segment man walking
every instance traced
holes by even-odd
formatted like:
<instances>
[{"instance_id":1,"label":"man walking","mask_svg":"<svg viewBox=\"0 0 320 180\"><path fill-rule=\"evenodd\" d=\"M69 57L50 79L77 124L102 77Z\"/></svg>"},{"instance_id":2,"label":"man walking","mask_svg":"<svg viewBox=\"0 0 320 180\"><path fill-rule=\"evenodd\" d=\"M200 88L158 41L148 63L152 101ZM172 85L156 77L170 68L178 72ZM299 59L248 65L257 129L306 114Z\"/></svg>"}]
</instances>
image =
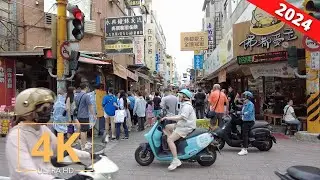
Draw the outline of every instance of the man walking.
<instances>
[{"instance_id":1,"label":"man walking","mask_svg":"<svg viewBox=\"0 0 320 180\"><path fill-rule=\"evenodd\" d=\"M164 91L165 95L166 96L162 98L161 101L160 105L162 108L167 110L168 115L175 115L177 114L177 110L178 98L172 94L171 90L167 88Z\"/></svg>"},{"instance_id":2,"label":"man walking","mask_svg":"<svg viewBox=\"0 0 320 180\"><path fill-rule=\"evenodd\" d=\"M226 112L226 114L228 114L229 106L229 102L226 96L222 91L221 93L221 88L219 84L214 84L213 88L211 92L208 100L210 104L210 110L215 112L217 117L213 119L210 120L211 130L216 124L216 118L218 121L218 126L222 128L223 124L222 118ZM226 110L225 112L225 103L227 107Z\"/></svg>"},{"instance_id":3,"label":"man walking","mask_svg":"<svg viewBox=\"0 0 320 180\"><path fill-rule=\"evenodd\" d=\"M198 91L195 95L194 97L195 101L195 106L197 119L202 119L204 118L205 102L206 96L204 92L202 92L202 89L198 89Z\"/></svg>"},{"instance_id":4,"label":"man walking","mask_svg":"<svg viewBox=\"0 0 320 180\"><path fill-rule=\"evenodd\" d=\"M83 83L81 84L80 85L81 91L75 98L76 105L77 109L77 117L79 122L82 123L88 123L86 124L82 124L80 125L81 149L83 150L87 150L91 149L91 144L87 142L87 134L90 128L89 121L90 112L93 116L93 118L96 122L97 118L97 117L94 110L94 107L91 101L90 96L86 93L89 91L89 87L88 84L84 83Z\"/></svg>"},{"instance_id":5,"label":"man walking","mask_svg":"<svg viewBox=\"0 0 320 180\"><path fill-rule=\"evenodd\" d=\"M115 140L116 139L115 130L115 125L114 118L116 109L117 99L115 95L112 93L114 93L112 89L108 89L108 94L104 96L102 103L103 108L104 108L105 126L105 140L103 141L107 142L109 141L109 137L110 133L109 134L110 124L111 126L111 140Z\"/></svg>"}]
</instances>

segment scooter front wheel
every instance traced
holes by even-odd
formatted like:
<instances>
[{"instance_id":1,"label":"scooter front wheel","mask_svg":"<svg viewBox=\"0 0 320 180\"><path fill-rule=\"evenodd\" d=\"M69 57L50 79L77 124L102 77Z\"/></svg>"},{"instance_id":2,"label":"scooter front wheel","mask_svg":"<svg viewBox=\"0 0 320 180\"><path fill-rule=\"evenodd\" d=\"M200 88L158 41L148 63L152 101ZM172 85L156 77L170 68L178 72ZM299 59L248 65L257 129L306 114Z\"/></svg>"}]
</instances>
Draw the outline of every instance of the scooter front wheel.
<instances>
[{"instance_id":1,"label":"scooter front wheel","mask_svg":"<svg viewBox=\"0 0 320 180\"><path fill-rule=\"evenodd\" d=\"M140 164L142 166L146 166L150 165L153 161L154 159L154 155L152 151L150 150L152 149L147 148L145 149L144 147L140 146L136 149L135 154L135 159L139 165Z\"/></svg>"}]
</instances>

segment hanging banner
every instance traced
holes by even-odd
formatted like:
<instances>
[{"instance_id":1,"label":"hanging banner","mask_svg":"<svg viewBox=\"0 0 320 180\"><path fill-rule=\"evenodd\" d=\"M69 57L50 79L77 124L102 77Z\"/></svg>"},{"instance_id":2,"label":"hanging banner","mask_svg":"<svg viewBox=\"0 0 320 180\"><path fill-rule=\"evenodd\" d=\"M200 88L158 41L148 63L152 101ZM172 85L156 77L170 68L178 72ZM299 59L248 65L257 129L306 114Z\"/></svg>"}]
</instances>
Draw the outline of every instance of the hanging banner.
<instances>
[{"instance_id":1,"label":"hanging banner","mask_svg":"<svg viewBox=\"0 0 320 180\"><path fill-rule=\"evenodd\" d=\"M130 38L124 38L120 39L106 39L105 42L105 53L108 54L133 54L133 40Z\"/></svg>"},{"instance_id":2,"label":"hanging banner","mask_svg":"<svg viewBox=\"0 0 320 180\"><path fill-rule=\"evenodd\" d=\"M204 56L202 55L194 55L194 69L197 70L203 69L203 64Z\"/></svg>"},{"instance_id":3,"label":"hanging banner","mask_svg":"<svg viewBox=\"0 0 320 180\"><path fill-rule=\"evenodd\" d=\"M2 96L2 98L0 98L0 105L8 106L12 106L12 103L14 103L13 99L14 99L16 95L16 91L15 64L15 60L11 59L6 59L2 58L1 60L0 58L0 92Z\"/></svg>"},{"instance_id":4,"label":"hanging banner","mask_svg":"<svg viewBox=\"0 0 320 180\"><path fill-rule=\"evenodd\" d=\"M285 23L289 25L295 29L315 40L319 42L320 40L319 32L320 26L320 21L308 14L304 11L287 2L284 0L271 0L266 3L265 1L257 0L247 0L251 3L255 5L274 17L276 21L271 20L273 19L259 18L261 19L260 23L260 27L265 28L264 26L274 24L272 25L278 24ZM306 4L301 1L301 5L307 6ZM317 10L316 3L313 9ZM314 13L310 8L309 12ZM259 26L255 27L259 29ZM309 3L310 7L312 5ZM303 7L306 8L308 7Z\"/></svg>"},{"instance_id":5,"label":"hanging banner","mask_svg":"<svg viewBox=\"0 0 320 180\"><path fill-rule=\"evenodd\" d=\"M218 81L219 83L226 82L226 78L227 74L226 69L222 69L218 74Z\"/></svg>"},{"instance_id":6,"label":"hanging banner","mask_svg":"<svg viewBox=\"0 0 320 180\"><path fill-rule=\"evenodd\" d=\"M289 66L288 66L287 62L282 62L284 63L265 64L259 65L250 65L250 70L252 75L254 79L256 79L263 76L266 77L276 77L287 78L291 78L295 77L293 69Z\"/></svg>"},{"instance_id":7,"label":"hanging banner","mask_svg":"<svg viewBox=\"0 0 320 180\"><path fill-rule=\"evenodd\" d=\"M134 40L134 48L135 62L133 62L137 65L143 65L145 64L144 59L144 37L135 37Z\"/></svg>"},{"instance_id":8,"label":"hanging banner","mask_svg":"<svg viewBox=\"0 0 320 180\"><path fill-rule=\"evenodd\" d=\"M148 23L144 26L146 27L146 31L145 52L145 61L146 65L151 71L155 71L156 66L154 65L156 64L155 61L156 48L156 44L155 39L156 41L155 32L155 25L151 23Z\"/></svg>"},{"instance_id":9,"label":"hanging banner","mask_svg":"<svg viewBox=\"0 0 320 180\"><path fill-rule=\"evenodd\" d=\"M123 16L125 17L107 18L106 17L105 24L105 37L115 37L134 36L143 36L143 20L142 16Z\"/></svg>"}]
</instances>

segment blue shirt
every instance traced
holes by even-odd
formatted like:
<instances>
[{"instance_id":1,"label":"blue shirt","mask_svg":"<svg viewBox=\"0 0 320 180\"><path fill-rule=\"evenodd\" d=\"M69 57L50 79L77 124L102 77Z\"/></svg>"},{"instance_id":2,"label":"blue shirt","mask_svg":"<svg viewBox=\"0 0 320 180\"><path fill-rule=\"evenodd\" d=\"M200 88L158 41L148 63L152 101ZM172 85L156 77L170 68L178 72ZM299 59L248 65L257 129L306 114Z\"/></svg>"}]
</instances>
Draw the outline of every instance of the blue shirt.
<instances>
[{"instance_id":1,"label":"blue shirt","mask_svg":"<svg viewBox=\"0 0 320 180\"><path fill-rule=\"evenodd\" d=\"M254 104L250 101L246 103L245 103L242 108L242 113L243 115L242 120L245 121L255 121L255 109Z\"/></svg>"},{"instance_id":2,"label":"blue shirt","mask_svg":"<svg viewBox=\"0 0 320 180\"><path fill-rule=\"evenodd\" d=\"M115 108L114 103L117 103L117 98L113 95L108 94L110 95L105 95L102 102L102 105L106 114L109 116L113 116L115 115L116 107Z\"/></svg>"},{"instance_id":3,"label":"blue shirt","mask_svg":"<svg viewBox=\"0 0 320 180\"><path fill-rule=\"evenodd\" d=\"M129 96L128 98L130 102L130 109L132 109L133 111L135 103L135 98L133 96Z\"/></svg>"}]
</instances>

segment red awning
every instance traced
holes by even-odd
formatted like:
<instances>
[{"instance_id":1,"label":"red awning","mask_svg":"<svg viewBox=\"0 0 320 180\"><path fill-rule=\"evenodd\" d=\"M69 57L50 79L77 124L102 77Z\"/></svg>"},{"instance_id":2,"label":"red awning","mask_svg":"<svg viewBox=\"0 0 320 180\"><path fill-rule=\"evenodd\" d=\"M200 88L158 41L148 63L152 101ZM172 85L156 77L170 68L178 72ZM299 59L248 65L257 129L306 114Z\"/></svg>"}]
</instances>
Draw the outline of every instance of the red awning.
<instances>
[{"instance_id":1,"label":"red awning","mask_svg":"<svg viewBox=\"0 0 320 180\"><path fill-rule=\"evenodd\" d=\"M90 64L103 65L104 65L111 64L107 62L94 59L83 57L80 56L79 58L79 62Z\"/></svg>"}]
</instances>

